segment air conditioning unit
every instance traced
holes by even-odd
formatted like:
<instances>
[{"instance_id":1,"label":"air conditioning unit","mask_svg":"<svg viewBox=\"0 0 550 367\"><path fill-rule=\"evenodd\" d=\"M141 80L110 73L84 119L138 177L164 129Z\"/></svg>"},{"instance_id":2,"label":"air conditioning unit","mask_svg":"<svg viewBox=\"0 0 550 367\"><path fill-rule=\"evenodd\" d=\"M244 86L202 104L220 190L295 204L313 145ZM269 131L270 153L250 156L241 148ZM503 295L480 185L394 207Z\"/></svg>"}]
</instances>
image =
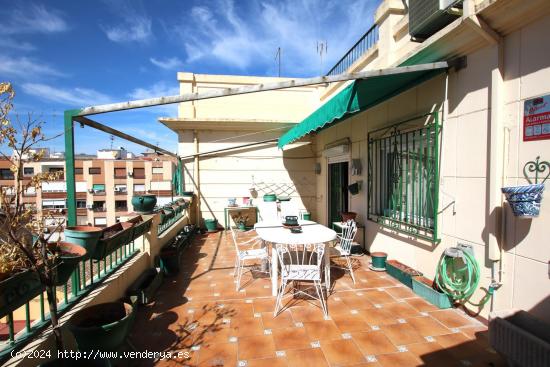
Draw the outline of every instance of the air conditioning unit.
<instances>
[{"instance_id":1,"label":"air conditioning unit","mask_svg":"<svg viewBox=\"0 0 550 367\"><path fill-rule=\"evenodd\" d=\"M114 190L115 192L119 192L122 190L118 187L115 187Z\"/></svg>"},{"instance_id":2,"label":"air conditioning unit","mask_svg":"<svg viewBox=\"0 0 550 367\"><path fill-rule=\"evenodd\" d=\"M92 189L88 189L88 192L91 194L95 193L94 192L94 190Z\"/></svg>"},{"instance_id":3,"label":"air conditioning unit","mask_svg":"<svg viewBox=\"0 0 550 367\"><path fill-rule=\"evenodd\" d=\"M133 172L128 172L128 177L131 177L129 178L133 177Z\"/></svg>"},{"instance_id":4,"label":"air conditioning unit","mask_svg":"<svg viewBox=\"0 0 550 367\"><path fill-rule=\"evenodd\" d=\"M86 204L86 208L89 209L93 209L93 204Z\"/></svg>"},{"instance_id":5,"label":"air conditioning unit","mask_svg":"<svg viewBox=\"0 0 550 367\"><path fill-rule=\"evenodd\" d=\"M349 144L339 144L341 145L330 146L332 147L327 147L323 152L324 156L328 157L332 157L342 155L349 153Z\"/></svg>"},{"instance_id":6,"label":"air conditioning unit","mask_svg":"<svg viewBox=\"0 0 550 367\"><path fill-rule=\"evenodd\" d=\"M456 11L462 8L463 0L409 0L409 33L414 40L422 42L458 18L461 13Z\"/></svg>"}]
</instances>

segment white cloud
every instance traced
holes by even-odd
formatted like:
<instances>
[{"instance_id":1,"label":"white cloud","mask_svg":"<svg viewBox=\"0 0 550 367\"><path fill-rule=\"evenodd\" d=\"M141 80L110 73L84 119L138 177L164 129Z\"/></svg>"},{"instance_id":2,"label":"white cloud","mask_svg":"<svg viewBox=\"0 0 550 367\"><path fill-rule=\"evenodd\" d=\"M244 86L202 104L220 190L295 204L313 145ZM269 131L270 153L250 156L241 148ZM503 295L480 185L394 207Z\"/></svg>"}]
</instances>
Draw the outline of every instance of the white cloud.
<instances>
[{"instance_id":1,"label":"white cloud","mask_svg":"<svg viewBox=\"0 0 550 367\"><path fill-rule=\"evenodd\" d=\"M24 7L20 6L8 12L2 12L3 23L0 27L0 31L4 34L43 33L54 33L67 31L69 28L60 11L46 8L43 4L33 4Z\"/></svg>"},{"instance_id":2,"label":"white cloud","mask_svg":"<svg viewBox=\"0 0 550 367\"><path fill-rule=\"evenodd\" d=\"M78 87L72 88L60 88L38 83L25 83L21 86L24 92L42 99L52 101L58 103L81 107L93 105L104 104L112 102L112 99L108 96L92 89Z\"/></svg>"},{"instance_id":3,"label":"white cloud","mask_svg":"<svg viewBox=\"0 0 550 367\"><path fill-rule=\"evenodd\" d=\"M21 42L17 41L12 38L8 37L3 37L5 38L0 38L0 47L6 49L11 49L21 51L32 51L36 49L35 46L30 43L26 42Z\"/></svg>"},{"instance_id":4,"label":"white cloud","mask_svg":"<svg viewBox=\"0 0 550 367\"><path fill-rule=\"evenodd\" d=\"M163 69L168 70L174 70L182 67L183 65L182 61L178 58L176 57L172 57L162 60L163 59L150 58L150 62L156 66Z\"/></svg>"},{"instance_id":5,"label":"white cloud","mask_svg":"<svg viewBox=\"0 0 550 367\"><path fill-rule=\"evenodd\" d=\"M131 19L126 19L125 24L120 26L104 27L104 31L109 39L114 42L148 42L152 37L152 23L150 18L142 16L139 16Z\"/></svg>"},{"instance_id":6,"label":"white cloud","mask_svg":"<svg viewBox=\"0 0 550 367\"><path fill-rule=\"evenodd\" d=\"M122 0L114 0L106 2L112 12L121 18L117 25L105 26L101 27L110 41L119 43L138 42L147 43L153 38L152 23L151 19L144 10L141 2Z\"/></svg>"},{"instance_id":7,"label":"white cloud","mask_svg":"<svg viewBox=\"0 0 550 367\"><path fill-rule=\"evenodd\" d=\"M0 55L0 75L12 77L18 77L29 80L42 76L67 76L64 73L46 64L41 63L32 59L25 57L14 58L7 56Z\"/></svg>"},{"instance_id":8,"label":"white cloud","mask_svg":"<svg viewBox=\"0 0 550 367\"><path fill-rule=\"evenodd\" d=\"M278 47L282 48L282 64L283 74L290 72L294 75L317 74L327 71L370 26L379 0L267 0L242 8L241 3L230 0L216 0L205 5L192 7L191 13L184 14L185 20L170 30L180 38L187 55L186 62L190 63L212 59L216 60L228 66L244 70L254 67L266 70L273 75L277 67L275 56ZM317 41L328 41L328 53L324 55L322 64L316 50Z\"/></svg>"}]
</instances>

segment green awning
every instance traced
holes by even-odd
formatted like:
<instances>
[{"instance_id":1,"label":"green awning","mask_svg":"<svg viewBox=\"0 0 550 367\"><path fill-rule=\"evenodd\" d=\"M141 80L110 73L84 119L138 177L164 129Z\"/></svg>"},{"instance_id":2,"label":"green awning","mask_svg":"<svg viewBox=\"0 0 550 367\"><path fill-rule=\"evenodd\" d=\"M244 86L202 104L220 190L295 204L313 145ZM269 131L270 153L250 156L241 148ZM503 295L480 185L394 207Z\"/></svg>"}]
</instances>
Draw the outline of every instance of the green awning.
<instances>
[{"instance_id":1,"label":"green awning","mask_svg":"<svg viewBox=\"0 0 550 367\"><path fill-rule=\"evenodd\" d=\"M431 78L444 72L449 66L428 66L424 69L418 70L403 67L401 72L394 70L385 76L382 70L381 75L373 76L363 79L357 79L299 123L279 138L277 147L282 148L286 145L295 141L313 132L317 132L344 120L354 114L363 111L387 100Z\"/></svg>"}]
</instances>

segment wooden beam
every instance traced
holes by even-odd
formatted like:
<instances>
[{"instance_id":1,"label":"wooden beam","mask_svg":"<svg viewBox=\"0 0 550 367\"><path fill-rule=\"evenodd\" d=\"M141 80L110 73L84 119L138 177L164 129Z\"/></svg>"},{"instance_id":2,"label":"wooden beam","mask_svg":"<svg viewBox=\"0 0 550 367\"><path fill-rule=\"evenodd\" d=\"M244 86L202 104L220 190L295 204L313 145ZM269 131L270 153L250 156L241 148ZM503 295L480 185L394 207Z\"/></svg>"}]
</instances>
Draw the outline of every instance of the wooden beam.
<instances>
[{"instance_id":1,"label":"wooden beam","mask_svg":"<svg viewBox=\"0 0 550 367\"><path fill-rule=\"evenodd\" d=\"M81 110L78 116L83 116L110 112L141 108L199 100L266 91L323 84L361 79L405 73L449 68L454 65L453 61L442 61L432 63L372 70L353 73L317 77L302 79L296 79L280 82L264 84L260 84L199 93L192 93L154 98L94 106L86 107Z\"/></svg>"},{"instance_id":2,"label":"wooden beam","mask_svg":"<svg viewBox=\"0 0 550 367\"><path fill-rule=\"evenodd\" d=\"M118 137L134 143L140 145L147 147L159 153L177 158L177 155L164 149L146 142L137 138L133 137L118 130L114 129L102 124L95 121L82 116L77 116L73 119L81 124L89 126L96 129Z\"/></svg>"}]
</instances>

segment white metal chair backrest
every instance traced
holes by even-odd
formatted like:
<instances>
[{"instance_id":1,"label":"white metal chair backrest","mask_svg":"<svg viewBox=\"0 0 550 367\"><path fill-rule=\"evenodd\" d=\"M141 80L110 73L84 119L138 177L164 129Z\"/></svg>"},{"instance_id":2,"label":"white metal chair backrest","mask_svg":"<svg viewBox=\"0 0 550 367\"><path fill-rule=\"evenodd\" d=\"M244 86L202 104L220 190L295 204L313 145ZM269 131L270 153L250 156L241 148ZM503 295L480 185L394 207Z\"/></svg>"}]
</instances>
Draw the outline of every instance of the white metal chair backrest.
<instances>
[{"instance_id":1,"label":"white metal chair backrest","mask_svg":"<svg viewBox=\"0 0 550 367\"><path fill-rule=\"evenodd\" d=\"M276 244L277 255L281 266L281 276L284 278L288 278L292 269L293 271L304 269L301 278L304 279L310 278L307 273L311 272L312 278L320 279L321 269L325 248L325 244L321 243L317 243L315 244Z\"/></svg>"},{"instance_id":2,"label":"white metal chair backrest","mask_svg":"<svg viewBox=\"0 0 550 367\"><path fill-rule=\"evenodd\" d=\"M284 219L283 220L288 216L295 216L299 217L299 211L295 202L289 201L282 201L280 202L281 214L281 219Z\"/></svg>"},{"instance_id":3,"label":"white metal chair backrest","mask_svg":"<svg viewBox=\"0 0 550 367\"><path fill-rule=\"evenodd\" d=\"M261 201L263 202L258 203L259 215L261 220L264 221L279 221L279 219L277 207L277 203L275 202L265 202Z\"/></svg>"},{"instance_id":4,"label":"white metal chair backrest","mask_svg":"<svg viewBox=\"0 0 550 367\"><path fill-rule=\"evenodd\" d=\"M353 243L355 236L357 232L357 223L353 220L348 220L342 228L342 232L340 238L340 246L343 251L348 253L351 251L351 247Z\"/></svg>"},{"instance_id":5,"label":"white metal chair backrest","mask_svg":"<svg viewBox=\"0 0 550 367\"><path fill-rule=\"evenodd\" d=\"M240 250L239 249L238 243L237 234L233 226L230 225L231 235L237 252L238 254Z\"/></svg>"}]
</instances>

